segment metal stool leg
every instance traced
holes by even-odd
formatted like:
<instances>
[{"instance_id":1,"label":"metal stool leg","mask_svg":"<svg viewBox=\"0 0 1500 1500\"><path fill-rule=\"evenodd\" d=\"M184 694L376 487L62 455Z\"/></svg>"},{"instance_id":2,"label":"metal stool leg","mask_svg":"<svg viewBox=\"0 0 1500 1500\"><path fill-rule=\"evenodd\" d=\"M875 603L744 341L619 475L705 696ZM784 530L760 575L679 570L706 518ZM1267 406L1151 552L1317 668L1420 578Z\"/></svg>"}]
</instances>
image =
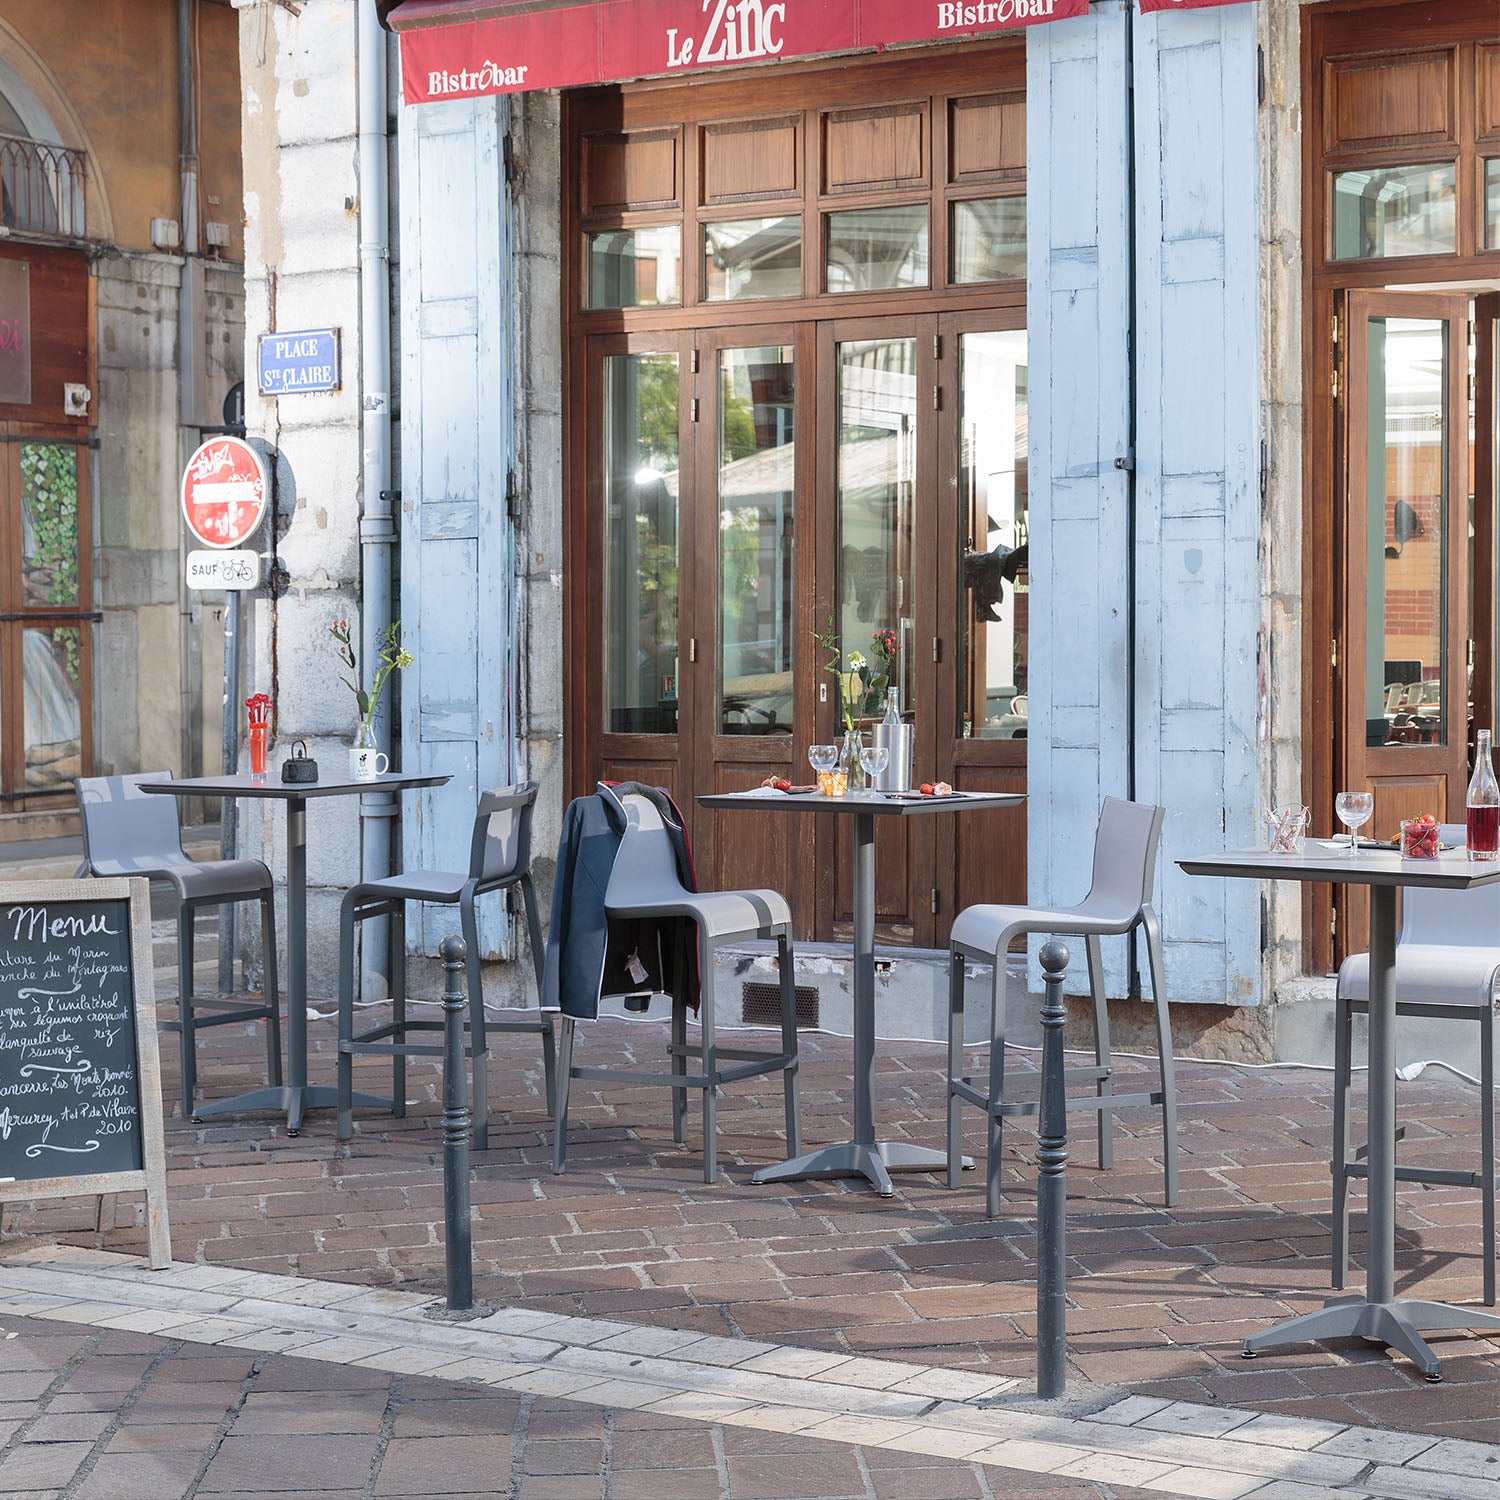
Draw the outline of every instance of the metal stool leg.
<instances>
[{"instance_id":1,"label":"metal stool leg","mask_svg":"<svg viewBox=\"0 0 1500 1500\"><path fill-rule=\"evenodd\" d=\"M1482 1240L1484 1299L1485 1305L1494 1305L1497 1299L1496 1280L1496 1196L1494 1046L1493 1006L1487 1003L1480 1012L1481 1072L1482 1097L1481 1102Z\"/></svg>"},{"instance_id":2,"label":"metal stool leg","mask_svg":"<svg viewBox=\"0 0 1500 1500\"><path fill-rule=\"evenodd\" d=\"M268 1012L266 1023L266 1038L268 1057L268 1080L271 1087L280 1087L283 1082L279 1014L279 981L277 965L274 913L274 892L269 892L260 898L262 931L263 988Z\"/></svg>"},{"instance_id":3,"label":"metal stool leg","mask_svg":"<svg viewBox=\"0 0 1500 1500\"><path fill-rule=\"evenodd\" d=\"M963 1077L963 1038L965 958L960 954L950 952L949 963L948 1047L947 1056L948 1087L947 1100L947 1184L951 1190L960 1184L962 1156L962 1101L954 1090L953 1083Z\"/></svg>"},{"instance_id":4,"label":"metal stool leg","mask_svg":"<svg viewBox=\"0 0 1500 1500\"><path fill-rule=\"evenodd\" d=\"M519 879L528 932L528 936L535 975L538 1006L542 1005L545 951L539 914L533 883L527 873ZM545 1086L548 1113L553 1113L556 1087L556 1053L553 1018L548 1012L542 1012L542 1028L541 1032Z\"/></svg>"},{"instance_id":5,"label":"metal stool leg","mask_svg":"<svg viewBox=\"0 0 1500 1500\"><path fill-rule=\"evenodd\" d=\"M180 1065L181 1107L185 1117L193 1117L196 1080L196 1036L192 1005L194 988L195 908L185 903L179 907L178 922L179 1019L181 1034Z\"/></svg>"},{"instance_id":6,"label":"metal stool leg","mask_svg":"<svg viewBox=\"0 0 1500 1500\"><path fill-rule=\"evenodd\" d=\"M674 1080L686 1075L686 1005L674 998L669 1035L670 1070ZM670 1087L673 1137L674 1143L683 1144L686 1137L685 1121L687 1104L686 1088L675 1083Z\"/></svg>"},{"instance_id":7,"label":"metal stool leg","mask_svg":"<svg viewBox=\"0 0 1500 1500\"><path fill-rule=\"evenodd\" d=\"M780 987L783 1056L786 1060L782 1070L788 1158L801 1155L799 1077L799 1047L796 1015L795 970L792 942L789 932L778 933L778 964Z\"/></svg>"},{"instance_id":8,"label":"metal stool leg","mask_svg":"<svg viewBox=\"0 0 1500 1500\"><path fill-rule=\"evenodd\" d=\"M397 1118L404 1118L406 1113L406 1056L399 1048L406 1040L406 966L405 943L405 904L397 903L390 912L390 939L388 945L390 960L389 986L392 1005L392 1022L397 1029L392 1033L399 1046L392 1059L392 1115Z\"/></svg>"},{"instance_id":9,"label":"metal stool leg","mask_svg":"<svg viewBox=\"0 0 1500 1500\"><path fill-rule=\"evenodd\" d=\"M1006 955L1003 948L995 954L992 973L991 1034L987 1119L986 1203L988 1217L994 1217L999 1213L1000 1197L1002 1122L999 1107L1004 1101L1006 1006Z\"/></svg>"},{"instance_id":10,"label":"metal stool leg","mask_svg":"<svg viewBox=\"0 0 1500 1500\"><path fill-rule=\"evenodd\" d=\"M487 1069L488 1059L479 944L473 897L467 890L460 902L461 924L467 951L467 977L469 1008L469 1046L472 1059L472 1085L473 1111L472 1142L475 1149L487 1149L488 1129L487 1090Z\"/></svg>"},{"instance_id":11,"label":"metal stool leg","mask_svg":"<svg viewBox=\"0 0 1500 1500\"><path fill-rule=\"evenodd\" d=\"M574 1017L560 1013L557 1024L557 1066L553 1116L554 1120L554 1173L561 1175L565 1170L567 1135L567 1118L572 1070L572 1057L575 1026Z\"/></svg>"},{"instance_id":12,"label":"metal stool leg","mask_svg":"<svg viewBox=\"0 0 1500 1500\"><path fill-rule=\"evenodd\" d=\"M701 1056L704 1078L702 1114L704 1138L704 1181L713 1185L717 1175L717 1105L718 1075L714 1004L713 945L700 928L699 955Z\"/></svg>"},{"instance_id":13,"label":"metal stool leg","mask_svg":"<svg viewBox=\"0 0 1500 1500\"><path fill-rule=\"evenodd\" d=\"M1101 1069L1112 1068L1110 1033L1101 939L1095 934L1089 934L1084 938L1094 1022L1096 1065ZM1102 1170L1112 1169L1113 1163L1113 1114L1108 1105L1101 1102L1098 1112L1097 1124L1099 1165ZM1102 1101L1113 1094L1112 1077L1105 1075L1096 1079L1096 1094Z\"/></svg>"},{"instance_id":14,"label":"metal stool leg","mask_svg":"<svg viewBox=\"0 0 1500 1500\"><path fill-rule=\"evenodd\" d=\"M1159 1056L1159 1077L1162 1102L1164 1176L1164 1202L1167 1207L1176 1206L1179 1200L1179 1174L1177 1140L1177 1105L1175 1087L1175 1070L1168 997L1165 983L1164 956L1159 921L1152 907L1143 904L1141 915L1145 933L1154 1004Z\"/></svg>"},{"instance_id":15,"label":"metal stool leg","mask_svg":"<svg viewBox=\"0 0 1500 1500\"><path fill-rule=\"evenodd\" d=\"M1349 1113L1352 1084L1352 1044L1353 1010L1346 1000L1338 998L1335 1004L1333 1134L1331 1167L1332 1196L1331 1283L1336 1290L1346 1285L1349 1262Z\"/></svg>"},{"instance_id":16,"label":"metal stool leg","mask_svg":"<svg viewBox=\"0 0 1500 1500\"><path fill-rule=\"evenodd\" d=\"M352 1133L352 1054L345 1048L352 1042L354 989L354 909L359 894L357 890L348 892L341 903L340 927L336 1076L337 1139L347 1140Z\"/></svg>"}]
</instances>

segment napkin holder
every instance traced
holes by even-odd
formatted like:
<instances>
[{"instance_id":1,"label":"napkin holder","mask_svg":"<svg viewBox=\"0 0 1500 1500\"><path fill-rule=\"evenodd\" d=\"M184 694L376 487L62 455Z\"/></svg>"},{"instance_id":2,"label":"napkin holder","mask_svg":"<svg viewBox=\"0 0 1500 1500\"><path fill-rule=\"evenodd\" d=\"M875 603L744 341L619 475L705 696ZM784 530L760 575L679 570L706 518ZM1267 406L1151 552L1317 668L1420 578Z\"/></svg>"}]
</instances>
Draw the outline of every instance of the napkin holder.
<instances>
[{"instance_id":1,"label":"napkin holder","mask_svg":"<svg viewBox=\"0 0 1500 1500\"><path fill-rule=\"evenodd\" d=\"M309 784L318 782L318 766L315 760L307 756L307 741L299 739L293 742L291 754L282 765L281 776L283 783L294 784Z\"/></svg>"}]
</instances>

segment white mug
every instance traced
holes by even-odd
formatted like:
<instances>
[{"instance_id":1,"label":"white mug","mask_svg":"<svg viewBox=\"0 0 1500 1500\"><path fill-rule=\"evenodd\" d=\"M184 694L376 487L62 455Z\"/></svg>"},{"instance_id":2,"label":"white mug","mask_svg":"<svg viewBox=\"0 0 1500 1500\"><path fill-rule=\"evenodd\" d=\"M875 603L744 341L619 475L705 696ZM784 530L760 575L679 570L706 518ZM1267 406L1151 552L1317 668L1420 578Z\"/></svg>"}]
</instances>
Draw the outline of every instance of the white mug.
<instances>
[{"instance_id":1,"label":"white mug","mask_svg":"<svg viewBox=\"0 0 1500 1500\"><path fill-rule=\"evenodd\" d=\"M351 781L363 782L376 780L378 776L389 771L390 762L388 756L371 748L350 748L348 752L349 760L349 777Z\"/></svg>"}]
</instances>

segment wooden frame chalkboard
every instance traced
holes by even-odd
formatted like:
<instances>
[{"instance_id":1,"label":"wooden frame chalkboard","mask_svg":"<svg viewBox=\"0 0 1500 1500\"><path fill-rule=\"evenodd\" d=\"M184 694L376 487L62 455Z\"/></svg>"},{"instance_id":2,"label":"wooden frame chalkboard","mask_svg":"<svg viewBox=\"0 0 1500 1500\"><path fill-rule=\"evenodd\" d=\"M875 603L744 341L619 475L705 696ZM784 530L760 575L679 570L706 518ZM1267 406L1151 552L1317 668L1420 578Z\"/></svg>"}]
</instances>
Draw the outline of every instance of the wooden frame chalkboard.
<instances>
[{"instance_id":1,"label":"wooden frame chalkboard","mask_svg":"<svg viewBox=\"0 0 1500 1500\"><path fill-rule=\"evenodd\" d=\"M155 1015L148 882L135 878L0 883L0 1202L145 1190L150 1266L161 1269L170 1263L159 1059Z\"/></svg>"}]
</instances>

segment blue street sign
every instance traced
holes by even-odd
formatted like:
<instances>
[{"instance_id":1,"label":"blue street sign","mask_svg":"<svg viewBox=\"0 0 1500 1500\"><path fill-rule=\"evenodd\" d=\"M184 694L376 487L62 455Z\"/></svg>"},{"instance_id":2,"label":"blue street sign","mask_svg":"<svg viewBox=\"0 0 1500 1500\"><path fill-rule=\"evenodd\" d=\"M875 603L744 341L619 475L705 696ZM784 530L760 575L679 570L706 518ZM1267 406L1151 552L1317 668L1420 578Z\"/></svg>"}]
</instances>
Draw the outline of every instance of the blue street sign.
<instances>
[{"instance_id":1,"label":"blue street sign","mask_svg":"<svg viewBox=\"0 0 1500 1500\"><path fill-rule=\"evenodd\" d=\"M259 336L259 392L264 396L333 391L340 386L340 355L339 330L334 327L299 331L268 333Z\"/></svg>"}]
</instances>

